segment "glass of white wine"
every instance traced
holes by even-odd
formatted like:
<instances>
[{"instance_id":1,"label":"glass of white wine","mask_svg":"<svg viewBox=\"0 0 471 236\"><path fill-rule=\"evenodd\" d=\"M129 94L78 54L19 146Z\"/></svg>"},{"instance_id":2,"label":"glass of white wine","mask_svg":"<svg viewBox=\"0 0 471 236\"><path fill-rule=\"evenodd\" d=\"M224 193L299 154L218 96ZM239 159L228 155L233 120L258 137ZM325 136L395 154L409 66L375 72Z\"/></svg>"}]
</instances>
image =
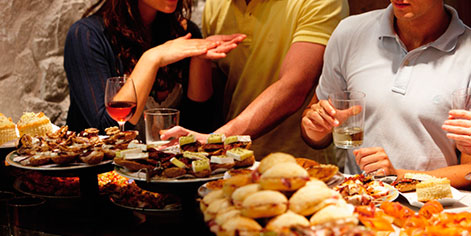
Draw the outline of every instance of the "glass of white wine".
<instances>
[{"instance_id":1,"label":"glass of white wine","mask_svg":"<svg viewBox=\"0 0 471 236\"><path fill-rule=\"evenodd\" d=\"M333 139L334 143L337 147L345 149L349 149L361 146L363 142L364 134L365 101L365 93L358 91L343 91L335 93L329 95L329 99L334 107L338 110L354 109L354 115L350 116L337 127L334 127L333 132Z\"/></svg>"}]
</instances>

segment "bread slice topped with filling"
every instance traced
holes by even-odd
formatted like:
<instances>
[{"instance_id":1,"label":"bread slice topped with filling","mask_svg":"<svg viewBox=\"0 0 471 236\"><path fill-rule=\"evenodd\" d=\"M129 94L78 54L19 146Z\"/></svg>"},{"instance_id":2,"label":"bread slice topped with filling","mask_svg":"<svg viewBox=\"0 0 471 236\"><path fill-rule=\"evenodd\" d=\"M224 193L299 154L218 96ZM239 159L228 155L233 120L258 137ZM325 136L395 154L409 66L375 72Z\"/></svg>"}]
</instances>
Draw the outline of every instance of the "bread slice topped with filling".
<instances>
[{"instance_id":1,"label":"bread slice topped with filling","mask_svg":"<svg viewBox=\"0 0 471 236\"><path fill-rule=\"evenodd\" d=\"M207 143L200 146L199 151L208 153L211 155L219 155L224 154L224 145L225 135L223 134L210 134L207 139Z\"/></svg>"}]
</instances>

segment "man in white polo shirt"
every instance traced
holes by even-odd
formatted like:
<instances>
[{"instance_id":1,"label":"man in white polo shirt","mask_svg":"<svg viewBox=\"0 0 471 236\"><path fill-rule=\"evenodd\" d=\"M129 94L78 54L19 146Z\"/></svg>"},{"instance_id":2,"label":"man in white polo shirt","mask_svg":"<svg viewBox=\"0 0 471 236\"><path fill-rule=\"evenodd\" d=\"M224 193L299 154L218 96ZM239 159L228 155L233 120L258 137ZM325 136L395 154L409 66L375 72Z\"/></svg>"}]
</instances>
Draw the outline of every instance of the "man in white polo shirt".
<instances>
[{"instance_id":1,"label":"man in white polo shirt","mask_svg":"<svg viewBox=\"0 0 471 236\"><path fill-rule=\"evenodd\" d=\"M454 186L462 186L470 184L464 178L465 173L471 171L471 156L463 153L459 162L453 140L449 139L442 126L449 117L451 108L451 94L455 89L470 87L471 75L471 29L464 25L453 8L444 5L443 0L391 0L392 4L384 9L349 17L342 21L332 35L325 52L323 71L314 97L304 114L302 122L302 130L305 141L315 148L320 148L332 143L331 127L337 126L336 112L327 100L329 93L345 90L358 90L366 93L365 134L362 148L354 150L339 150L340 154L346 155L345 172L353 174L364 171L368 173L377 171L383 174L396 174L400 177L406 172L425 172L437 176L448 177Z\"/></svg>"}]
</instances>

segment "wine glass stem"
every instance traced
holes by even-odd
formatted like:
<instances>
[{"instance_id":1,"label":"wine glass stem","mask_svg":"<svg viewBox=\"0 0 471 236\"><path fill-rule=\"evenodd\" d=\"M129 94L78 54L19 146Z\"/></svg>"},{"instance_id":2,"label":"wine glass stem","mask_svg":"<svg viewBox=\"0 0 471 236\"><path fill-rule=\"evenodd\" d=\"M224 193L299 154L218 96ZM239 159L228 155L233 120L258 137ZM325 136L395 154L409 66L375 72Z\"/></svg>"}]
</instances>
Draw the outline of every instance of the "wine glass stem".
<instances>
[{"instance_id":1,"label":"wine glass stem","mask_svg":"<svg viewBox=\"0 0 471 236\"><path fill-rule=\"evenodd\" d=\"M125 123L125 120L124 122L122 121L118 121L119 126L120 130L121 131L125 131L125 125L124 127Z\"/></svg>"}]
</instances>

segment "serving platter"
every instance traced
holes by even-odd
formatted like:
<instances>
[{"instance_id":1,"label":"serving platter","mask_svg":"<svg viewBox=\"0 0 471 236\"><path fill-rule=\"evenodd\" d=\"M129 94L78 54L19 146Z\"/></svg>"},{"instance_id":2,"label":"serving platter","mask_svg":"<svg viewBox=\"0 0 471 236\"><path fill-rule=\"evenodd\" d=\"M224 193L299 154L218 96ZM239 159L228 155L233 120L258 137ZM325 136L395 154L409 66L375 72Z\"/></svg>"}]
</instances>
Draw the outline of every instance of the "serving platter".
<instances>
[{"instance_id":1,"label":"serving platter","mask_svg":"<svg viewBox=\"0 0 471 236\"><path fill-rule=\"evenodd\" d=\"M105 160L95 165L91 165L81 162L77 162L71 163L64 165L54 164L50 164L38 166L29 166L23 165L19 162L23 159L29 157L19 155L16 151L13 151L8 154L6 158L6 162L10 165L18 168L30 170L53 171L65 171L70 170L85 169L93 167L100 167L112 164L112 160Z\"/></svg>"},{"instance_id":2,"label":"serving platter","mask_svg":"<svg viewBox=\"0 0 471 236\"><path fill-rule=\"evenodd\" d=\"M110 201L115 205L122 208L139 212L145 214L149 215L162 216L166 216L170 214L176 215L181 214L182 210L182 208L180 204L170 204L161 209L153 208L147 208L135 207L122 204L117 201L112 197L110 197Z\"/></svg>"},{"instance_id":3,"label":"serving platter","mask_svg":"<svg viewBox=\"0 0 471 236\"><path fill-rule=\"evenodd\" d=\"M151 183L156 183L175 184L198 183L202 183L223 178L224 173L219 173L213 174L209 177L203 178L167 178L158 176L154 176L150 178L147 177L147 173L144 171L131 172L126 169L126 168L116 165L115 166L115 171L119 174L130 179L133 179L137 181L143 181Z\"/></svg>"},{"instance_id":4,"label":"serving platter","mask_svg":"<svg viewBox=\"0 0 471 236\"><path fill-rule=\"evenodd\" d=\"M13 184L13 188L19 192L23 194L27 195L49 199L79 199L80 197L80 195L51 195L43 193L39 193L28 190L24 185L23 180L21 177L16 179L15 180Z\"/></svg>"}]
</instances>

